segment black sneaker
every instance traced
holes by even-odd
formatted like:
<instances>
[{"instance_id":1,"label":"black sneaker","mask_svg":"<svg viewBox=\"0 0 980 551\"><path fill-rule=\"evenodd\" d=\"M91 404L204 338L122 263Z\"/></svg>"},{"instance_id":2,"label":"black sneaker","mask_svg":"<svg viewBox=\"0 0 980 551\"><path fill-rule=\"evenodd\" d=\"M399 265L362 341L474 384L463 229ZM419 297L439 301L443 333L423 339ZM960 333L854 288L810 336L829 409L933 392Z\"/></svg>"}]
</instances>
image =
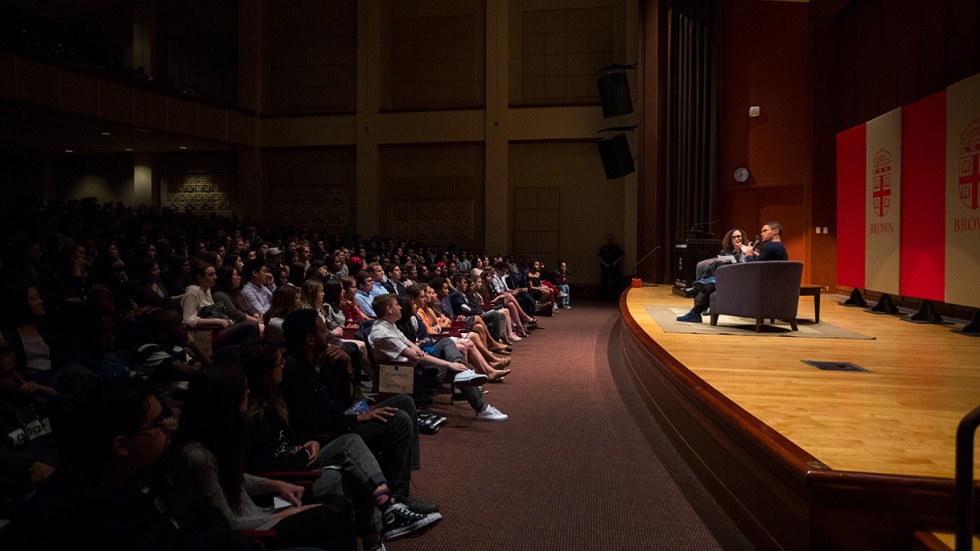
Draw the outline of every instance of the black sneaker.
<instances>
[{"instance_id":1,"label":"black sneaker","mask_svg":"<svg viewBox=\"0 0 980 551\"><path fill-rule=\"evenodd\" d=\"M390 540L405 536L423 530L442 519L442 515L438 512L427 514L414 513L404 504L396 502L383 511L382 517L383 521L382 535L385 540Z\"/></svg>"},{"instance_id":2,"label":"black sneaker","mask_svg":"<svg viewBox=\"0 0 980 551\"><path fill-rule=\"evenodd\" d=\"M420 500L411 496L401 496L395 495L393 497L396 501L405 505L413 512L421 514L429 514L439 512L439 508L436 504Z\"/></svg>"}]
</instances>

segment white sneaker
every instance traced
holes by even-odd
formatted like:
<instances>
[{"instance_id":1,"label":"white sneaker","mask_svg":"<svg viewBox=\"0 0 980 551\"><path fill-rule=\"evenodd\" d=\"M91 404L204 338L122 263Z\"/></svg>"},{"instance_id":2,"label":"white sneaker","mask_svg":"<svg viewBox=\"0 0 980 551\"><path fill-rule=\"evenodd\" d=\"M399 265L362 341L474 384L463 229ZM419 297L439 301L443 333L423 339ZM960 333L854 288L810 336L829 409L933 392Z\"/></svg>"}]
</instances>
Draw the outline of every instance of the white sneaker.
<instances>
[{"instance_id":1,"label":"white sneaker","mask_svg":"<svg viewBox=\"0 0 980 551\"><path fill-rule=\"evenodd\" d=\"M558 304L554 304L552 309L553 313L557 313L559 310L559 309L557 305Z\"/></svg>"},{"instance_id":2,"label":"white sneaker","mask_svg":"<svg viewBox=\"0 0 980 551\"><path fill-rule=\"evenodd\" d=\"M474 386L478 386L487 382L488 378L486 375L477 373L471 369L459 373L455 376L454 381L455 386L459 387Z\"/></svg>"},{"instance_id":3,"label":"white sneaker","mask_svg":"<svg viewBox=\"0 0 980 551\"><path fill-rule=\"evenodd\" d=\"M506 421L509 417L489 404L485 404L484 409L481 411L477 412L476 417L478 420L495 421Z\"/></svg>"}]
</instances>

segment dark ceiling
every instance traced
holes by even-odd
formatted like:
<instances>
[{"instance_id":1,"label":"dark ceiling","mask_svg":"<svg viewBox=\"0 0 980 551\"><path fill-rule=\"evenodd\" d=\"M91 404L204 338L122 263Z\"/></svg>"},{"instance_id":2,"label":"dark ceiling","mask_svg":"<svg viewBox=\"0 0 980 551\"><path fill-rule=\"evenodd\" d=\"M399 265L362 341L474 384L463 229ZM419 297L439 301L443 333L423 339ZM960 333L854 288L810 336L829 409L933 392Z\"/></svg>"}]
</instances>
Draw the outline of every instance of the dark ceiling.
<instances>
[{"instance_id":1,"label":"dark ceiling","mask_svg":"<svg viewBox=\"0 0 980 551\"><path fill-rule=\"evenodd\" d=\"M13 151L28 151L46 155L55 155L71 153L83 155L128 153L127 148L136 153L165 153L187 151L209 151L232 150L231 146L205 140L136 128L132 126L40 109L17 103L0 101L0 148Z\"/></svg>"}]
</instances>

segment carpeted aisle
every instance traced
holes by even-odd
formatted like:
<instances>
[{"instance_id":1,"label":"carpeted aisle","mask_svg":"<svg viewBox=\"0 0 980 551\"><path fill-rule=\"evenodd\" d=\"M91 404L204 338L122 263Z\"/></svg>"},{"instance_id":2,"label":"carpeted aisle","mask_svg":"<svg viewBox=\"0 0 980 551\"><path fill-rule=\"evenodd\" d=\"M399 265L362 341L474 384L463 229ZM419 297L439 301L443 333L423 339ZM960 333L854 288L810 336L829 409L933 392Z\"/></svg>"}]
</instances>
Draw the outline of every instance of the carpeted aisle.
<instances>
[{"instance_id":1,"label":"carpeted aisle","mask_svg":"<svg viewBox=\"0 0 980 551\"><path fill-rule=\"evenodd\" d=\"M644 407L623 364L619 342L619 313L613 303L578 301L572 309L541 320L544 329L534 332L532 337L515 345L512 373L504 383L485 385L487 401L511 416L503 423L477 422L465 401L450 406L448 395L440 395L429 410L449 417L445 427L435 436L422 435L423 469L413 475L415 495L439 503L445 519L423 536L387 543L391 551L460 549L490 550L748 549L752 548L684 465Z\"/></svg>"}]
</instances>

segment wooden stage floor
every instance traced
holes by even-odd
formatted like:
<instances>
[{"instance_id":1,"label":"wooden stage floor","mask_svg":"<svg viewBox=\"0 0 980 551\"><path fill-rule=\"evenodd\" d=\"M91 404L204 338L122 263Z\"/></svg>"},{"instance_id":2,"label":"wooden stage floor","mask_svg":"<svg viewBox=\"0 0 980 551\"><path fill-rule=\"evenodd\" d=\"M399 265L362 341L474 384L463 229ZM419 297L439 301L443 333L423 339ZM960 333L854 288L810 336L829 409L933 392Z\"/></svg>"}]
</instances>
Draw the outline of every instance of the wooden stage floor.
<instances>
[{"instance_id":1,"label":"wooden stage floor","mask_svg":"<svg viewBox=\"0 0 980 551\"><path fill-rule=\"evenodd\" d=\"M673 295L669 286L648 286L629 290L623 305L633 321L677 362L760 421L833 470L911 476L954 478L955 430L961 417L980 404L980 339L953 333L950 325L922 325L903 321L897 316L871 314L859 308L841 307L842 296L822 295L821 321L870 336L876 340L852 340L817 338L793 338L665 333L646 311L646 305L663 305L675 308L689 308L691 300ZM802 359L855 363L871 372L822 371L803 363ZM813 298L802 297L798 318L813 318ZM980 453L975 452L974 468L980 473Z\"/></svg>"}]
</instances>

